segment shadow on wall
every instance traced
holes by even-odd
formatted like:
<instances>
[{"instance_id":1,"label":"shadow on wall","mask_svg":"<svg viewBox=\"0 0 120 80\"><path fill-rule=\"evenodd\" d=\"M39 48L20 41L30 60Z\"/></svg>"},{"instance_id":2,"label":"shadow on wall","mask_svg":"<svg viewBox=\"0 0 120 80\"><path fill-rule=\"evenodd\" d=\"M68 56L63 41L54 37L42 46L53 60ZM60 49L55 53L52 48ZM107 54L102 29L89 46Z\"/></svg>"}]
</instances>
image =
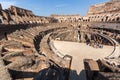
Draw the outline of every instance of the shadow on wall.
<instances>
[{"instance_id":1,"label":"shadow on wall","mask_svg":"<svg viewBox=\"0 0 120 80\"><path fill-rule=\"evenodd\" d=\"M70 80L68 79L69 77L69 69L58 67L60 66L51 65L51 66L47 68L40 71L34 78L34 80Z\"/></svg>"},{"instance_id":2,"label":"shadow on wall","mask_svg":"<svg viewBox=\"0 0 120 80\"><path fill-rule=\"evenodd\" d=\"M14 80L19 79L30 78L34 80L86 80L85 72L83 69L78 76L77 72L75 70L71 70L66 68L59 67L58 65L52 64L51 66L38 72L37 74L37 72L33 72L21 71L13 70L9 69L9 71L11 75L11 76L13 79Z\"/></svg>"},{"instance_id":3,"label":"shadow on wall","mask_svg":"<svg viewBox=\"0 0 120 80\"><path fill-rule=\"evenodd\" d=\"M82 70L78 75L76 70L72 70L71 69L70 74L69 80L87 80L86 77L85 70Z\"/></svg>"},{"instance_id":4,"label":"shadow on wall","mask_svg":"<svg viewBox=\"0 0 120 80\"><path fill-rule=\"evenodd\" d=\"M86 80L85 72L83 69L78 76L77 72L75 70L71 70L63 68L61 68L53 65L48 68L44 69L37 74L34 78L34 80ZM70 76L68 72L70 71Z\"/></svg>"},{"instance_id":5,"label":"shadow on wall","mask_svg":"<svg viewBox=\"0 0 120 80\"><path fill-rule=\"evenodd\" d=\"M40 52L40 46L39 45L41 41L42 37L42 35L37 35L34 39L33 41L34 45L35 48L38 53Z\"/></svg>"},{"instance_id":6,"label":"shadow on wall","mask_svg":"<svg viewBox=\"0 0 120 80\"><path fill-rule=\"evenodd\" d=\"M13 80L20 79L28 78L32 78L38 73L34 72L29 72L25 71L27 72L23 71L20 71L9 69L9 71Z\"/></svg>"}]
</instances>

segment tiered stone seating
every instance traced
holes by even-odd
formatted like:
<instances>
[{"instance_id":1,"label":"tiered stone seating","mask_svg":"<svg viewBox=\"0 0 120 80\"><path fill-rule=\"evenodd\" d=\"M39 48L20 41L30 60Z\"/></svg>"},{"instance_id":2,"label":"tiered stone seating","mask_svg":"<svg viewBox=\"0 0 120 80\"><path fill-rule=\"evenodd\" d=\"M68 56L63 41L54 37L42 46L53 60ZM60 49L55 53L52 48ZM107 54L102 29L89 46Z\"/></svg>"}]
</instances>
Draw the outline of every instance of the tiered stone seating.
<instances>
[{"instance_id":1,"label":"tiered stone seating","mask_svg":"<svg viewBox=\"0 0 120 80\"><path fill-rule=\"evenodd\" d=\"M48 57L43 56L39 54L37 53L39 53L36 49L36 45L40 45L39 40L40 42L42 38L47 34L53 31L57 31L56 30L61 28L63 27L63 29L67 27L62 26L61 27L58 25L53 25L55 26L50 27L52 26L39 26L31 27L25 30L21 29L20 30L16 30L16 31L12 33L7 35L7 39L2 41L0 41L1 47L1 51L2 59L4 59L6 64L5 65L6 69L10 69L10 73L12 76L12 77L8 78L10 79L17 79L18 77L17 73L15 78L15 76L12 75L16 75L14 74L16 70L19 71L27 71L27 72L31 71L35 73L36 73L42 69L45 68L49 67L49 64L47 60L50 59L45 59ZM59 58L56 54L56 58L57 57L56 59L54 55L52 55L54 56L49 58L51 59L53 58L53 61L58 61L57 58ZM32 77L29 77L32 79L35 75L34 73ZM41 52L42 52L40 48L39 46L40 53ZM49 52L49 55L45 55L48 56L51 54ZM24 79L26 78L24 77L23 77ZM61 58L61 60L60 63L62 60ZM63 66L62 63L61 65ZM42 64L41 62L42 60Z\"/></svg>"},{"instance_id":2,"label":"tiered stone seating","mask_svg":"<svg viewBox=\"0 0 120 80\"><path fill-rule=\"evenodd\" d=\"M17 35L13 34L15 35L8 35L8 40L12 40L20 42L24 44L24 46L35 47L31 44L33 43L29 41L22 36L21 35Z\"/></svg>"},{"instance_id":3,"label":"tiered stone seating","mask_svg":"<svg viewBox=\"0 0 120 80\"><path fill-rule=\"evenodd\" d=\"M115 47L117 46L115 42L112 38L116 39L119 43L120 41L120 35L119 30L116 30L112 28L110 30L109 27L108 27L103 30L102 29L102 34L100 34L101 30L101 27L89 27L89 25L93 24L96 26L100 25L98 24L95 25L95 23L102 23L100 22L107 23L119 23L120 21L120 13L117 11L116 13L110 12L112 13L103 13L91 14L84 17L82 17L78 15L54 15L50 17L43 17L37 16L32 13L32 11L12 6L11 5L10 9L4 10L0 9L0 15L3 20L4 21L0 24L10 24L8 25L3 25L1 28L0 37L3 38L0 42L0 69L2 74L0 75L0 79L2 80L6 80L19 79L19 78L23 79L30 78L28 79L33 79L36 74L37 73L43 69L48 68L52 62L54 62L61 67L64 68L70 69L70 60L65 59L62 55L62 57L55 53L52 49L50 45L51 38L56 39L56 35L60 35L62 39L65 40L69 40L77 41L77 37L75 38L76 40L73 40L74 35L77 35L77 28L78 26L82 26L84 31L82 31L81 36L81 42L86 42L88 41L84 38L87 36L91 43L98 43L103 44L112 45ZM59 23L51 23L54 22L54 18ZM93 40L91 39L93 36ZM65 39L63 38L62 37L65 37ZM3 77L1 76L6 75ZM111 8L110 11L112 10ZM15 25L10 25L13 24ZM76 31L75 33L73 32ZM30 74L31 76L28 75Z\"/></svg>"}]
</instances>

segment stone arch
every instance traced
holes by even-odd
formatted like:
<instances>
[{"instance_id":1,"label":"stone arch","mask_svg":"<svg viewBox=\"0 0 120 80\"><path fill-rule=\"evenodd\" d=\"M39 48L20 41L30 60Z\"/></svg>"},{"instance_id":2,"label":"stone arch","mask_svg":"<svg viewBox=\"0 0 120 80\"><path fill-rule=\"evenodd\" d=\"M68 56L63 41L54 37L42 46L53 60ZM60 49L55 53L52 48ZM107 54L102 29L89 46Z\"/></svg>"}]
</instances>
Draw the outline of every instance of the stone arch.
<instances>
[{"instance_id":1,"label":"stone arch","mask_svg":"<svg viewBox=\"0 0 120 80\"><path fill-rule=\"evenodd\" d=\"M109 17L107 15L105 18L105 21L107 21Z\"/></svg>"},{"instance_id":2,"label":"stone arch","mask_svg":"<svg viewBox=\"0 0 120 80\"><path fill-rule=\"evenodd\" d=\"M104 19L102 17L101 21L103 22Z\"/></svg>"},{"instance_id":3,"label":"stone arch","mask_svg":"<svg viewBox=\"0 0 120 80\"><path fill-rule=\"evenodd\" d=\"M78 20L81 20L81 18L78 18Z\"/></svg>"},{"instance_id":4,"label":"stone arch","mask_svg":"<svg viewBox=\"0 0 120 80\"><path fill-rule=\"evenodd\" d=\"M118 16L116 19L117 22L120 21L120 18Z\"/></svg>"},{"instance_id":5,"label":"stone arch","mask_svg":"<svg viewBox=\"0 0 120 80\"><path fill-rule=\"evenodd\" d=\"M113 23L115 20L115 18L113 18L112 21Z\"/></svg>"}]
</instances>

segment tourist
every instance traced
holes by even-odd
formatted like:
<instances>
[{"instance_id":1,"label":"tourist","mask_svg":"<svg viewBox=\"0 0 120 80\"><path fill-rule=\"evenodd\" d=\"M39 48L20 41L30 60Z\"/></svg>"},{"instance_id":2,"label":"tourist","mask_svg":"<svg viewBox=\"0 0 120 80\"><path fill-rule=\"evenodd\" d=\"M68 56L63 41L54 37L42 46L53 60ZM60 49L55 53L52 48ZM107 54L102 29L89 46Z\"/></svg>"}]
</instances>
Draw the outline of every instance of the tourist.
<instances>
[{"instance_id":1,"label":"tourist","mask_svg":"<svg viewBox=\"0 0 120 80\"><path fill-rule=\"evenodd\" d=\"M81 26L78 26L77 30L78 32L78 42L80 42L81 34L80 30Z\"/></svg>"}]
</instances>

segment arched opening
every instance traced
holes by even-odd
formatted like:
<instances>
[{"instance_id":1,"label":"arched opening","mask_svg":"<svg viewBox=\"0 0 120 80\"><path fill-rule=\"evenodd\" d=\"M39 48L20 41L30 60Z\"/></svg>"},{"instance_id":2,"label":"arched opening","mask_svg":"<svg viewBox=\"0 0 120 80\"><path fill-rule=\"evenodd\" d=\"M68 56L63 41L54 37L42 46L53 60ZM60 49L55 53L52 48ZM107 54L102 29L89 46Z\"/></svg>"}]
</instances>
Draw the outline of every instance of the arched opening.
<instances>
[{"instance_id":1,"label":"arched opening","mask_svg":"<svg viewBox=\"0 0 120 80\"><path fill-rule=\"evenodd\" d=\"M118 22L120 19L118 16L116 20Z\"/></svg>"},{"instance_id":2,"label":"arched opening","mask_svg":"<svg viewBox=\"0 0 120 80\"><path fill-rule=\"evenodd\" d=\"M81 21L81 18L77 19Z\"/></svg>"},{"instance_id":3,"label":"arched opening","mask_svg":"<svg viewBox=\"0 0 120 80\"><path fill-rule=\"evenodd\" d=\"M112 19L113 23L115 20L116 19Z\"/></svg>"},{"instance_id":4,"label":"arched opening","mask_svg":"<svg viewBox=\"0 0 120 80\"><path fill-rule=\"evenodd\" d=\"M108 16L106 16L106 20L105 21L109 20L108 19Z\"/></svg>"},{"instance_id":5,"label":"arched opening","mask_svg":"<svg viewBox=\"0 0 120 80\"><path fill-rule=\"evenodd\" d=\"M103 17L101 21L103 22Z\"/></svg>"}]
</instances>

